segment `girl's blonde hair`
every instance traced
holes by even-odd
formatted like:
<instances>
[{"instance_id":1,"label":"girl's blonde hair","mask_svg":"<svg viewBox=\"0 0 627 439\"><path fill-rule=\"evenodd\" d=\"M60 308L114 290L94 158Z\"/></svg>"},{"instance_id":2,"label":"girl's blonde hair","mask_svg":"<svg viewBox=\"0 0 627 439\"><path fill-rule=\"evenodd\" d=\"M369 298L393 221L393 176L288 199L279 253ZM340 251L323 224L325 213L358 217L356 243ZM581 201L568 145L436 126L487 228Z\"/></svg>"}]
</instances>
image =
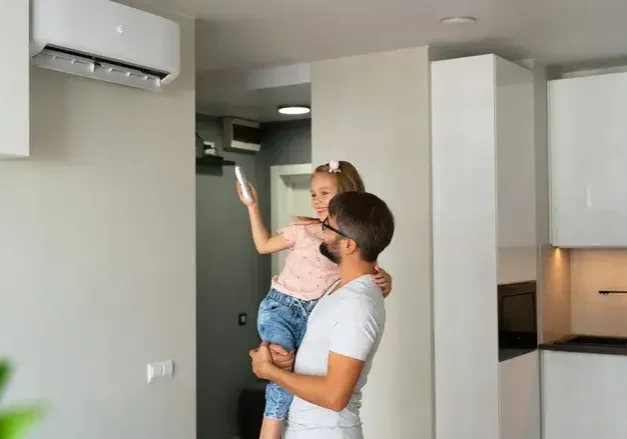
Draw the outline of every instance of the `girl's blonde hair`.
<instances>
[{"instance_id":1,"label":"girl's blonde hair","mask_svg":"<svg viewBox=\"0 0 627 439\"><path fill-rule=\"evenodd\" d=\"M365 187L363 181L355 167L350 162L344 161L334 162L340 166L332 168L330 162L319 166L315 169L314 173L327 173L336 178L337 190L338 193L347 192L365 192Z\"/></svg>"}]
</instances>

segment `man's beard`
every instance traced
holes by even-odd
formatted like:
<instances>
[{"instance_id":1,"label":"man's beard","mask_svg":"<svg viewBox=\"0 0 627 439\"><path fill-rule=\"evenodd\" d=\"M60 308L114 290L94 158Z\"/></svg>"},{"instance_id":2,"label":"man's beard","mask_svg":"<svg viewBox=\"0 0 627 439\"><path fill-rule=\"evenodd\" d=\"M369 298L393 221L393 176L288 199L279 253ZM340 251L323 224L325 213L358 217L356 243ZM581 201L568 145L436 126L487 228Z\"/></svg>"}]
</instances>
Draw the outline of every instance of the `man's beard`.
<instances>
[{"instance_id":1,"label":"man's beard","mask_svg":"<svg viewBox=\"0 0 627 439\"><path fill-rule=\"evenodd\" d=\"M321 243L319 247L320 253L334 263L339 265L341 261L341 256L331 251L330 247L327 243L323 242L324 243Z\"/></svg>"}]
</instances>

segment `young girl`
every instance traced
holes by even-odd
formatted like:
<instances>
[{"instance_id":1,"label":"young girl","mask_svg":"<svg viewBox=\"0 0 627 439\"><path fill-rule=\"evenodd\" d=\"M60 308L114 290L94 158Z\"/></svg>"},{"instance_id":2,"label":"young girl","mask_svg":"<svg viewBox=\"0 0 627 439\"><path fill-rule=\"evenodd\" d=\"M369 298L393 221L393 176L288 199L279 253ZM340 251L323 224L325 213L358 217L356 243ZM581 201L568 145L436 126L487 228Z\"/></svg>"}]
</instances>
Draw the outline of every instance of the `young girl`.
<instances>
[{"instance_id":1,"label":"young girl","mask_svg":"<svg viewBox=\"0 0 627 439\"><path fill-rule=\"evenodd\" d=\"M258 316L258 330L263 341L281 346L288 352L298 348L304 336L309 315L318 301L324 294L340 277L338 266L323 256L319 250L323 235L321 223L327 216L327 207L333 196L340 192L353 191L364 192L365 188L362 180L354 166L346 161L332 161L316 168L311 178L311 194L312 206L318 218L302 219L283 229L276 236L271 236L264 225L257 202L257 194L252 184L249 188L254 201L248 203L244 200L239 182L237 186L240 199L249 209L253 239L258 253L268 254L290 249L284 268L280 274L272 279L271 290L261 304ZM286 418L293 395L271 382L266 389L266 404L260 439L281 439L282 423ZM391 289L391 277L383 270L379 268L375 280L386 297Z\"/></svg>"}]
</instances>

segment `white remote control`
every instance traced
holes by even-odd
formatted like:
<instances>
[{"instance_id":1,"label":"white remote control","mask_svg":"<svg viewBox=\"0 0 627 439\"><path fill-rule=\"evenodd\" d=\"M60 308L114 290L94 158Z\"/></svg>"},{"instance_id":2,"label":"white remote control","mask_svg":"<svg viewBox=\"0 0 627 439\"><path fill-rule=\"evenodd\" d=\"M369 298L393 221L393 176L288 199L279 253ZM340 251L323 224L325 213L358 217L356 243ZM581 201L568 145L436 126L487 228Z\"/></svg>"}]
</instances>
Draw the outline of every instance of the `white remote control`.
<instances>
[{"instance_id":1,"label":"white remote control","mask_svg":"<svg viewBox=\"0 0 627 439\"><path fill-rule=\"evenodd\" d=\"M250 191L249 186L242 169L238 166L235 166L235 171L236 177L241 187L242 192L244 199L247 203L252 203L254 200Z\"/></svg>"}]
</instances>

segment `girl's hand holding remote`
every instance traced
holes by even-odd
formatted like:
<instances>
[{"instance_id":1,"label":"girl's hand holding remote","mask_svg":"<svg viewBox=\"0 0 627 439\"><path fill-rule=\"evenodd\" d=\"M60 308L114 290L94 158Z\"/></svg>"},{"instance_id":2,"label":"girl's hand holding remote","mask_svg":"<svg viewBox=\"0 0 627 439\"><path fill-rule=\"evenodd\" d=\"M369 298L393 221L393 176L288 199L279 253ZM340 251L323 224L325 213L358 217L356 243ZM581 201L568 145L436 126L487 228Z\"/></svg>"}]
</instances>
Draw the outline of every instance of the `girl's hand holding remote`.
<instances>
[{"instance_id":1,"label":"girl's hand holding remote","mask_svg":"<svg viewBox=\"0 0 627 439\"><path fill-rule=\"evenodd\" d=\"M249 207L255 206L257 203L257 194L256 190L252 184L248 182L248 187L249 191L252 196L253 200L252 202L247 202L245 198L244 197L240 182L236 182L237 191L241 202L245 205Z\"/></svg>"}]
</instances>

